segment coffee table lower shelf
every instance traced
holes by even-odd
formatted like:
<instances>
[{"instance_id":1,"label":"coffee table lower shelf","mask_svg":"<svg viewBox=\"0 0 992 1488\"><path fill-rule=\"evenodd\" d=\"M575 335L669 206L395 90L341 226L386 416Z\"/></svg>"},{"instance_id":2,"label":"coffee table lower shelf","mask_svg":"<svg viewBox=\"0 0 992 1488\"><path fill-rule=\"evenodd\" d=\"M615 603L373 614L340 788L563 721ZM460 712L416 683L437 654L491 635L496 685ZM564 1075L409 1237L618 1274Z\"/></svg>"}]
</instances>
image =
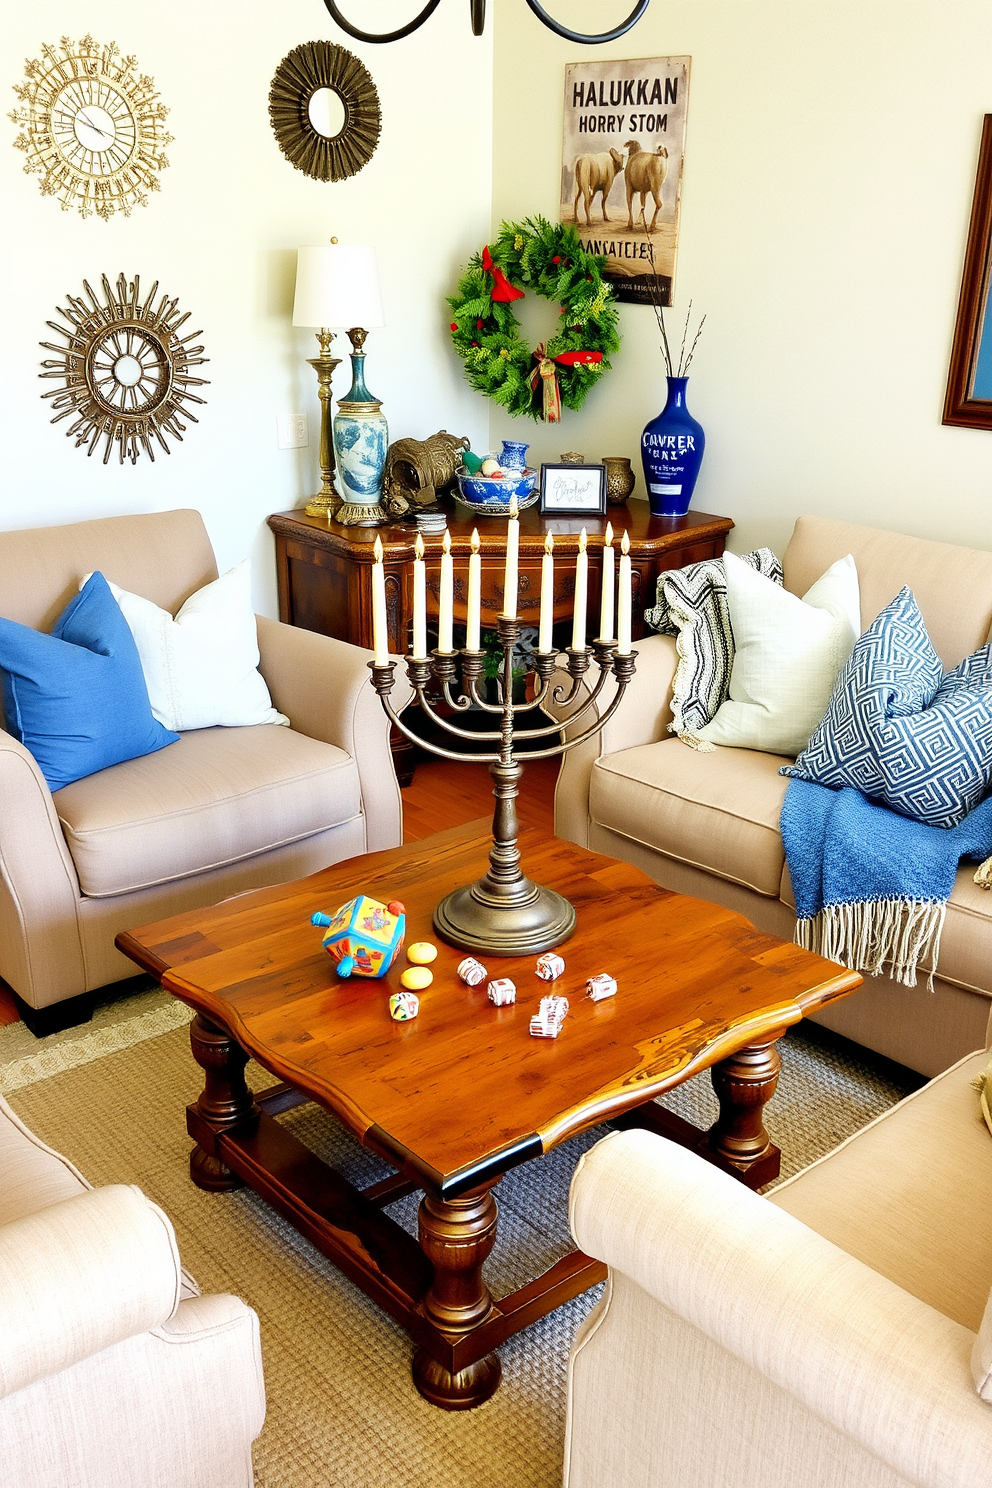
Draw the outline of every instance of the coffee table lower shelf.
<instances>
[{"instance_id":1,"label":"coffee table lower shelf","mask_svg":"<svg viewBox=\"0 0 992 1488\"><path fill-rule=\"evenodd\" d=\"M398 1172L362 1191L353 1186L275 1120L277 1115L310 1100L287 1084L277 1084L254 1096L243 1079L247 1055L227 1031L198 1014L191 1028L192 1048L208 1079L202 1096L187 1108L187 1129L196 1144L189 1161L192 1180L206 1191L222 1192L246 1185L263 1198L407 1331L414 1343L413 1377L420 1394L448 1410L470 1409L489 1399L499 1384L501 1368L496 1349L515 1334L606 1278L608 1267L576 1250L563 1257L542 1275L499 1300L491 1297L481 1271L496 1239L497 1211L492 1192L503 1172L454 1197L431 1192L423 1181ZM649 1100L612 1120L614 1128L643 1127L688 1147L755 1189L778 1175L781 1155L764 1130L761 1114L777 1083L779 1061L775 1038L742 1050L712 1068L713 1082L721 1102L720 1120L706 1133ZM419 1241L382 1211L388 1204L422 1190Z\"/></svg>"}]
</instances>

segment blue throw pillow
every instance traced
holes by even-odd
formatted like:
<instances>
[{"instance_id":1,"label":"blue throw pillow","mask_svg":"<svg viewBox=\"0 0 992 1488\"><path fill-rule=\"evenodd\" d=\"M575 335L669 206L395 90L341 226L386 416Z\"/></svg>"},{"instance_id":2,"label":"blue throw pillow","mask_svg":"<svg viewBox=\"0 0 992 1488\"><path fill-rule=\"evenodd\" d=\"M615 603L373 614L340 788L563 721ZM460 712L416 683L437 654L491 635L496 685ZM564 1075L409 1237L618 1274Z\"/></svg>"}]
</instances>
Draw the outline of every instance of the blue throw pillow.
<instances>
[{"instance_id":1,"label":"blue throw pillow","mask_svg":"<svg viewBox=\"0 0 992 1488\"><path fill-rule=\"evenodd\" d=\"M959 823L984 797L992 780L992 646L986 645L945 676L911 591L905 587L861 636L837 681L827 712L793 767L783 767L780 773L834 788L852 786L904 816L947 829Z\"/></svg>"},{"instance_id":2,"label":"blue throw pillow","mask_svg":"<svg viewBox=\"0 0 992 1488\"><path fill-rule=\"evenodd\" d=\"M162 726L153 716L134 638L105 579L97 571L70 602L49 635L0 617L0 678L7 729L32 752L52 791L109 766L159 750L180 737Z\"/></svg>"}]
</instances>

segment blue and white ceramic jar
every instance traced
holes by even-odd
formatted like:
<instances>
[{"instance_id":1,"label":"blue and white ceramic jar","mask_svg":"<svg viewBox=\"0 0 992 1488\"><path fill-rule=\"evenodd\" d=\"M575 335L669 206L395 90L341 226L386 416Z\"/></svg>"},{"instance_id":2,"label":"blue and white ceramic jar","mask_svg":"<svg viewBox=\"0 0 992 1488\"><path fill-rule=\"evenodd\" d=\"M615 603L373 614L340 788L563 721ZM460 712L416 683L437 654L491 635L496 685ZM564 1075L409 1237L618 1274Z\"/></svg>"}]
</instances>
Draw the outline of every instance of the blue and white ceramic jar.
<instances>
[{"instance_id":1,"label":"blue and white ceramic jar","mask_svg":"<svg viewBox=\"0 0 992 1488\"><path fill-rule=\"evenodd\" d=\"M335 518L345 525L376 525L386 519L380 503L388 443L388 425L379 400L370 395L364 380L364 352L357 349L352 353L353 383L347 397L340 401L333 422L333 434L339 486L344 504Z\"/></svg>"},{"instance_id":2,"label":"blue and white ceramic jar","mask_svg":"<svg viewBox=\"0 0 992 1488\"><path fill-rule=\"evenodd\" d=\"M685 403L686 376L667 378L668 398L664 410L644 428L641 442L643 467L651 514L655 516L676 517L684 516L688 510L701 465L705 446L705 435L701 425L689 413Z\"/></svg>"},{"instance_id":3,"label":"blue and white ceramic jar","mask_svg":"<svg viewBox=\"0 0 992 1488\"><path fill-rule=\"evenodd\" d=\"M526 468L526 456L530 445L526 442L507 440L503 440L501 454L499 458L500 467L504 472L515 471L523 472Z\"/></svg>"}]
</instances>

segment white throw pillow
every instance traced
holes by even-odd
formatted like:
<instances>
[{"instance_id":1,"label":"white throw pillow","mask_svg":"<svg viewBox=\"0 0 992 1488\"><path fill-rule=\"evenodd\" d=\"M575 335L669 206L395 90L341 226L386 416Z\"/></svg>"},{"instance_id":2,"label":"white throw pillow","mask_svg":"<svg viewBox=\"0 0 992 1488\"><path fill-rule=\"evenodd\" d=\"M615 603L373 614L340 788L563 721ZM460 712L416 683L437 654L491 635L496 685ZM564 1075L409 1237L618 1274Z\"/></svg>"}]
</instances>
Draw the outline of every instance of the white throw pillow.
<instances>
[{"instance_id":1,"label":"white throw pillow","mask_svg":"<svg viewBox=\"0 0 992 1488\"><path fill-rule=\"evenodd\" d=\"M274 709L265 681L257 669L260 660L255 619L251 602L249 560L244 561L188 598L175 618L159 606L108 581L133 635L144 674L153 716L168 729L178 732L216 726L289 725L289 719Z\"/></svg>"},{"instance_id":2,"label":"white throw pillow","mask_svg":"<svg viewBox=\"0 0 992 1488\"><path fill-rule=\"evenodd\" d=\"M835 562L800 600L731 554L724 554L727 591L735 648L728 699L698 735L711 743L795 756L805 747L828 706L836 679L860 634L860 596L856 565L851 555Z\"/></svg>"}]
</instances>

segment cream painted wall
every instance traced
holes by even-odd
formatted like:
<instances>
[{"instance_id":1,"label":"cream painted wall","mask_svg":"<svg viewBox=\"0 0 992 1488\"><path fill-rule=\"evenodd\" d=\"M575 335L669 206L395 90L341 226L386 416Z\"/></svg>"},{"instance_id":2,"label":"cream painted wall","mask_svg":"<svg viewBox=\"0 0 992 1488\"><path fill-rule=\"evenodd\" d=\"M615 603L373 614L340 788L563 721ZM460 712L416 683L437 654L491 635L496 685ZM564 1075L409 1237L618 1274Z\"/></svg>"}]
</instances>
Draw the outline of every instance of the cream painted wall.
<instances>
[{"instance_id":1,"label":"cream painted wall","mask_svg":"<svg viewBox=\"0 0 992 1488\"><path fill-rule=\"evenodd\" d=\"M11 88L44 41L91 33L136 54L171 110L167 128L175 137L159 193L129 219L85 220L42 197L12 143L17 129L4 118L0 178L4 225L0 246L5 294L0 382L0 529L188 505L203 511L222 569L252 553L257 605L275 614L275 577L266 514L302 504L317 486L318 407L315 376L303 360L317 349L311 333L290 327L296 246L330 239L373 243L378 247L388 326L369 337L368 384L384 401L392 436L425 436L444 425L485 444L489 410L465 385L449 348L444 300L459 267L487 230L491 205L491 38L473 39L464 6L446 4L418 36L385 47L361 46L337 31L319 0L175 0L167 7L124 0L45 0L44 5L4 5L0 26L5 113L17 103ZM123 467L88 458L51 423L38 375L47 320L69 291L121 271L175 294L203 333L211 382L201 421L169 455ZM378 151L364 171L346 182L324 185L291 168L277 147L268 122L267 91L279 59L303 40L334 39L362 56L379 88L384 123ZM303 451L280 451L275 440L278 414L307 412L311 445ZM395 24L411 15L409 0L376 0L375 25ZM347 361L336 373L336 397L348 388ZM364 0L351 13L367 16Z\"/></svg>"},{"instance_id":2,"label":"cream painted wall","mask_svg":"<svg viewBox=\"0 0 992 1488\"><path fill-rule=\"evenodd\" d=\"M781 551L798 513L817 512L979 547L992 547L992 433L941 427L940 420L983 113L992 110L992 6L978 0L656 0L633 34L600 50L565 44L538 25L521 0L501 0L496 26L494 223L536 212L557 215L563 80L565 62L600 56L692 55L692 65L680 251L672 323L680 324L689 298L709 315L689 383L689 406L707 432L707 452L693 505L734 517L736 550L767 541ZM580 415L566 413L560 429L532 425L532 458L553 457L563 450L630 454L639 473L639 431L664 403L664 378L650 309L625 306L621 310L626 345ZM554 12L576 27L599 31L628 11L626 0L560 0ZM523 437L524 422L497 415L492 437Z\"/></svg>"}]
</instances>

